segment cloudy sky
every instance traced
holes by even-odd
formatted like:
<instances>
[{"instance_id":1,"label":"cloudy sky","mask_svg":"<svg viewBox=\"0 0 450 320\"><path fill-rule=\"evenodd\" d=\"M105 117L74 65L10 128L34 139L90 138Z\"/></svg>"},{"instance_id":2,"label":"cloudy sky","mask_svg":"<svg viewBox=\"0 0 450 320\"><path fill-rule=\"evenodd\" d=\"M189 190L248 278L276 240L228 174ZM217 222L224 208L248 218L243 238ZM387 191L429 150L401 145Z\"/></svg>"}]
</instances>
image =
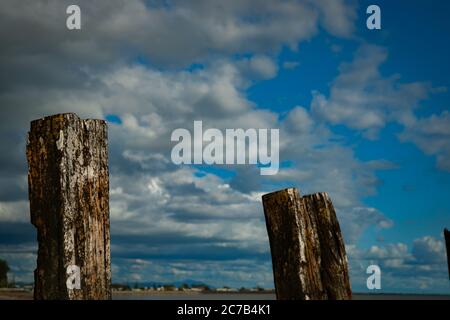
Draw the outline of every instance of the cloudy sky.
<instances>
[{"instance_id":1,"label":"cloudy sky","mask_svg":"<svg viewBox=\"0 0 450 320\"><path fill-rule=\"evenodd\" d=\"M382 30L370 31L366 27L368 1L319 0L291 1L183 1L133 0L85 1L1 0L0 15L0 257L8 260L16 281L31 281L36 258L36 234L29 218L25 150L26 135L31 120L56 113L75 112L81 117L106 119L109 124L111 235L113 282L131 283L149 281L172 282L190 279L216 286L273 287L269 247L261 202L264 193L290 186L298 187L303 194L328 191L337 210L349 257L353 290L366 291L366 267L377 263L382 269L382 291L450 293L442 232L444 226L450 227L450 79L450 46L448 42L450 3L442 1L377 1L382 11ZM260 176L257 166L175 166L171 161L171 132L176 128L192 129L194 120L201 120L207 128L280 128L280 172L275 176ZM74 2L82 8L82 30L66 30L66 7Z\"/></svg>"}]
</instances>

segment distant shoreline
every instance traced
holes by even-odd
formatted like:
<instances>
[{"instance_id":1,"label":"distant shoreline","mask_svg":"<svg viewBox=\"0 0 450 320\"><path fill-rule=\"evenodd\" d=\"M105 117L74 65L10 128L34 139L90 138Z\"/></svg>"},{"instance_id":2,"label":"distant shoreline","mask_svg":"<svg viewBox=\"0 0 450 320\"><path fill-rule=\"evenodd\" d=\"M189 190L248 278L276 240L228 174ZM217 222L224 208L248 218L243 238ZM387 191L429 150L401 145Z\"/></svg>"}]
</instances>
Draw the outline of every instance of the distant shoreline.
<instances>
[{"instance_id":1,"label":"distant shoreline","mask_svg":"<svg viewBox=\"0 0 450 320\"><path fill-rule=\"evenodd\" d=\"M180 291L128 291L113 291L113 300L127 300L135 298L137 300L162 300L166 299L187 300L237 300L241 299L256 300L275 300L275 294L270 292L217 292L212 291L208 292ZM384 293L376 293L372 294L362 293L353 293L354 300L450 300L450 294L434 294ZM33 296L32 291L17 289L0 289L0 300L32 300Z\"/></svg>"}]
</instances>

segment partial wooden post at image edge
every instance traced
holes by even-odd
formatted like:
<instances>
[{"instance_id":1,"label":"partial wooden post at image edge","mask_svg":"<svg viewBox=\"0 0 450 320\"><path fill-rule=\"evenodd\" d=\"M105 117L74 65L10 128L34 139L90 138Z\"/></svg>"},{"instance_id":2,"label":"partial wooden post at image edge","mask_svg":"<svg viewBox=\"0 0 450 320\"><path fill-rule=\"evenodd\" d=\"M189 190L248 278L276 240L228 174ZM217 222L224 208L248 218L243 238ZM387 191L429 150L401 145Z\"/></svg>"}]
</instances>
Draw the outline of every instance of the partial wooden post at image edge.
<instances>
[{"instance_id":1,"label":"partial wooden post at image edge","mask_svg":"<svg viewBox=\"0 0 450 320\"><path fill-rule=\"evenodd\" d=\"M27 143L28 177L31 223L37 228L38 244L37 267L35 271L34 299L111 299L109 204L109 182L107 136L107 126L104 120L82 120L77 115L69 113L55 115L32 121ZM79 268L80 289L69 286L67 270L70 265Z\"/></svg>"},{"instance_id":2,"label":"partial wooden post at image edge","mask_svg":"<svg viewBox=\"0 0 450 320\"><path fill-rule=\"evenodd\" d=\"M450 279L450 232L446 227L444 230L444 235L446 247L447 261L448 265L449 281Z\"/></svg>"}]
</instances>

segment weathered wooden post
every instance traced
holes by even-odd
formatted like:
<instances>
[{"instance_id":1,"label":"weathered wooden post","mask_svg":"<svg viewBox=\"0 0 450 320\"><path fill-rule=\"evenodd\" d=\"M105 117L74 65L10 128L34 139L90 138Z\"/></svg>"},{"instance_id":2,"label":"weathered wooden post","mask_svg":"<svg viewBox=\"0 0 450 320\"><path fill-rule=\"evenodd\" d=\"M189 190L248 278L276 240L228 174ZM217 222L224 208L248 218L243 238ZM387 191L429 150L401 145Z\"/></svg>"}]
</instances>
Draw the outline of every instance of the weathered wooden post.
<instances>
[{"instance_id":1,"label":"weathered wooden post","mask_svg":"<svg viewBox=\"0 0 450 320\"><path fill-rule=\"evenodd\" d=\"M28 175L31 222L37 228L38 242L38 253L34 295L35 299L111 299L109 211L109 190L107 132L106 122L101 120L82 120L77 115L69 113L55 115L32 121L27 143Z\"/></svg>"},{"instance_id":2,"label":"weathered wooden post","mask_svg":"<svg viewBox=\"0 0 450 320\"><path fill-rule=\"evenodd\" d=\"M351 299L351 289L349 280L348 265L344 244L339 225L332 202L326 193L318 193L301 197L297 189L291 188L267 194L262 197L271 250L275 284L277 299L283 300L292 299L306 300L337 299Z\"/></svg>"},{"instance_id":3,"label":"weathered wooden post","mask_svg":"<svg viewBox=\"0 0 450 320\"><path fill-rule=\"evenodd\" d=\"M444 231L444 235L446 246L447 259L448 265L449 279L450 281L450 232L449 230L445 228Z\"/></svg>"}]
</instances>

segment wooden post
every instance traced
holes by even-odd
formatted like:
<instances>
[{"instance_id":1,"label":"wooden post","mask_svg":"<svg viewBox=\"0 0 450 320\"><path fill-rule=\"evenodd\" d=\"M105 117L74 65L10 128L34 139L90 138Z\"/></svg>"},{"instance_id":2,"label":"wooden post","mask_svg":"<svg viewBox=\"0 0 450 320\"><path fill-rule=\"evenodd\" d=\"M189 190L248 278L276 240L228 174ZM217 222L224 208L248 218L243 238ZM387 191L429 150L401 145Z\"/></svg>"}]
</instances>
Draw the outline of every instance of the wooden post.
<instances>
[{"instance_id":1,"label":"wooden post","mask_svg":"<svg viewBox=\"0 0 450 320\"><path fill-rule=\"evenodd\" d=\"M326 193L318 193L302 197L296 188L287 189L267 194L262 197L267 229L269 237L277 299L283 300L294 299L302 300L343 299L351 299L352 294L349 280L348 265L344 244L339 225L332 202Z\"/></svg>"},{"instance_id":2,"label":"wooden post","mask_svg":"<svg viewBox=\"0 0 450 320\"><path fill-rule=\"evenodd\" d=\"M450 281L450 232L449 230L445 228L444 231L444 235L446 247L447 259L448 265L449 279Z\"/></svg>"},{"instance_id":3,"label":"wooden post","mask_svg":"<svg viewBox=\"0 0 450 320\"><path fill-rule=\"evenodd\" d=\"M27 144L28 176L31 222L37 228L38 242L38 253L34 294L34 299L111 299L109 211L109 192L107 130L106 122L101 120L81 120L76 114L59 114L32 121ZM77 274L75 269L79 268L79 290L76 284Z\"/></svg>"}]
</instances>

